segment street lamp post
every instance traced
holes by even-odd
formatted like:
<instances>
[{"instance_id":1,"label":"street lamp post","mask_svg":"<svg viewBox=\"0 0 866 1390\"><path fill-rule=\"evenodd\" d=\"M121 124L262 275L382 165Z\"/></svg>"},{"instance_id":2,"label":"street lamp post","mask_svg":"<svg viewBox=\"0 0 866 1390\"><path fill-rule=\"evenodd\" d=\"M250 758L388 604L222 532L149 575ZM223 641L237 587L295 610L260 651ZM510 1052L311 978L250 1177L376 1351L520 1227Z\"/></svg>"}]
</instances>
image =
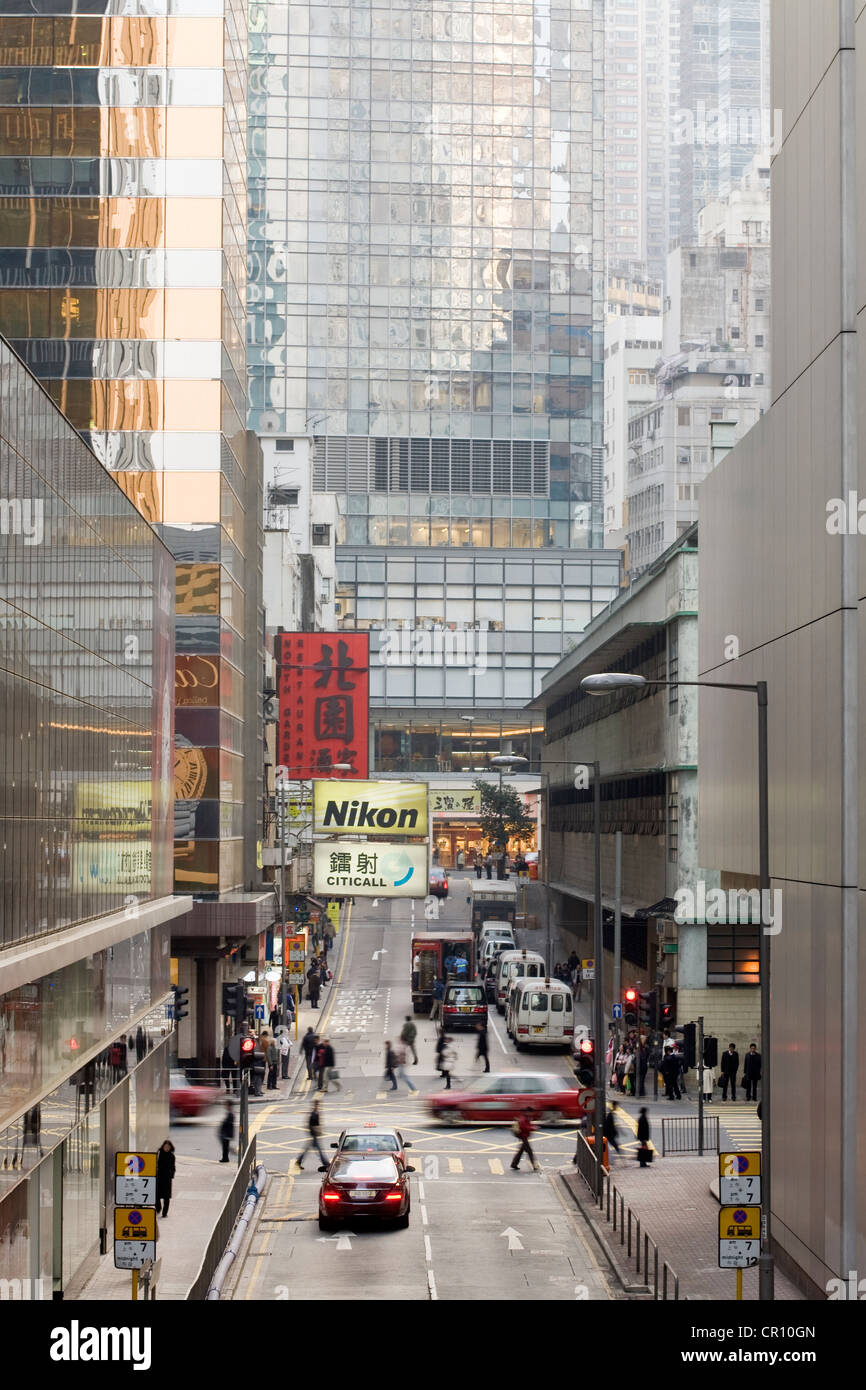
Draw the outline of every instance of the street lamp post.
<instances>
[{"instance_id":1,"label":"street lamp post","mask_svg":"<svg viewBox=\"0 0 866 1390\"><path fill-rule=\"evenodd\" d=\"M770 1151L771 1147L770 950L769 934L763 921L763 908L769 901L770 882L769 861L768 721L768 703L767 684L764 680L751 684L704 681L680 681L650 680L637 674L610 672L586 676L580 683L585 693L600 696L620 689L642 689L649 685L655 686L712 688L754 694L757 700L759 863L759 884L761 908L759 915L759 952L762 1073L761 1204L761 1251L758 1262L759 1276L759 1299L766 1302L774 1300L774 1261L770 1244L771 1199Z\"/></svg>"}]
</instances>

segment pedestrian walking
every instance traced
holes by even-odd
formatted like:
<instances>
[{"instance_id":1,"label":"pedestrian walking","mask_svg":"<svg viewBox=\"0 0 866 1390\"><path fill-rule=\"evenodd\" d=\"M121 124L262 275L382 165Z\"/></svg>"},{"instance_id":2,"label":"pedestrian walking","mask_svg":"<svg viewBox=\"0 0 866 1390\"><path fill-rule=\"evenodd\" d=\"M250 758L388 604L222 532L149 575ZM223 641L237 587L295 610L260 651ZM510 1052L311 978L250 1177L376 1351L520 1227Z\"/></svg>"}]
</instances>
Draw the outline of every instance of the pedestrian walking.
<instances>
[{"instance_id":1,"label":"pedestrian walking","mask_svg":"<svg viewBox=\"0 0 866 1390\"><path fill-rule=\"evenodd\" d=\"M234 1113L231 1101L226 1101L226 1108L218 1132L222 1147L222 1156L219 1162L228 1163L229 1159L230 1146L235 1134L235 1124Z\"/></svg>"},{"instance_id":2,"label":"pedestrian walking","mask_svg":"<svg viewBox=\"0 0 866 1390\"><path fill-rule=\"evenodd\" d=\"M708 1102L712 1101L714 1084L714 1071L712 1067L705 1064L701 1066L701 1089L704 1101Z\"/></svg>"},{"instance_id":3,"label":"pedestrian walking","mask_svg":"<svg viewBox=\"0 0 866 1390\"><path fill-rule=\"evenodd\" d=\"M222 1074L227 1095L232 1089L237 1093L239 1086L239 1069L238 1065L231 1056L228 1045L223 1050L221 1062Z\"/></svg>"},{"instance_id":4,"label":"pedestrian walking","mask_svg":"<svg viewBox=\"0 0 866 1390\"><path fill-rule=\"evenodd\" d=\"M680 1042L674 1042L674 1054L677 1059L679 1066L678 1084L683 1096L687 1096L686 1078L686 1074L689 1068L686 1064L685 1055Z\"/></svg>"},{"instance_id":5,"label":"pedestrian walking","mask_svg":"<svg viewBox=\"0 0 866 1390\"><path fill-rule=\"evenodd\" d=\"M451 1089L452 1071L457 1059L456 1052L451 1045L451 1040L449 1036L443 1033L437 1043L437 1067L445 1081L445 1089Z\"/></svg>"},{"instance_id":6,"label":"pedestrian walking","mask_svg":"<svg viewBox=\"0 0 866 1390\"><path fill-rule=\"evenodd\" d=\"M156 1191L156 1202L157 1214L165 1217L168 1213L170 1200L172 1195L172 1184L176 1169L175 1149L170 1140L166 1139L162 1144L157 1156Z\"/></svg>"},{"instance_id":7,"label":"pedestrian walking","mask_svg":"<svg viewBox=\"0 0 866 1390\"><path fill-rule=\"evenodd\" d=\"M744 1059L743 1082L746 1092L745 1101L757 1101L757 1084L761 1077L761 1057L757 1050L756 1044L752 1042L749 1047L749 1051Z\"/></svg>"},{"instance_id":8,"label":"pedestrian walking","mask_svg":"<svg viewBox=\"0 0 866 1390\"><path fill-rule=\"evenodd\" d=\"M623 1075L624 1087L627 1094L634 1095L635 1091L635 1057L633 1049L629 1048L627 1052Z\"/></svg>"},{"instance_id":9,"label":"pedestrian walking","mask_svg":"<svg viewBox=\"0 0 866 1390\"><path fill-rule=\"evenodd\" d=\"M641 1107L637 1124L638 1155L639 1166L644 1167L652 1161L652 1151L650 1147L650 1126L646 1107Z\"/></svg>"},{"instance_id":10,"label":"pedestrian walking","mask_svg":"<svg viewBox=\"0 0 866 1390\"><path fill-rule=\"evenodd\" d=\"M456 869L461 872L464 870L465 864L465 858L464 851L461 849L457 851L456 860Z\"/></svg>"},{"instance_id":11,"label":"pedestrian walking","mask_svg":"<svg viewBox=\"0 0 866 1390\"><path fill-rule=\"evenodd\" d=\"M430 1021L442 1021L442 1004L444 996L444 980L438 976L434 983L433 990L433 1000L431 1008L430 1017Z\"/></svg>"},{"instance_id":12,"label":"pedestrian walking","mask_svg":"<svg viewBox=\"0 0 866 1390\"><path fill-rule=\"evenodd\" d=\"M258 1038L252 1056L252 1061L250 1071L250 1095L258 1098L262 1096L262 1084L265 1078L267 1067L266 1058L262 1046L262 1038ZM261 1036L266 1039L266 1033Z\"/></svg>"},{"instance_id":13,"label":"pedestrian walking","mask_svg":"<svg viewBox=\"0 0 866 1390\"><path fill-rule=\"evenodd\" d=\"M316 962L314 958L306 975L308 987L308 994L311 1007L318 1008L319 1004L319 997L321 985L321 975Z\"/></svg>"},{"instance_id":14,"label":"pedestrian walking","mask_svg":"<svg viewBox=\"0 0 866 1390\"><path fill-rule=\"evenodd\" d=\"M267 1067L267 1089L277 1090L277 1083L280 1052L275 1040L263 1034L263 1045Z\"/></svg>"},{"instance_id":15,"label":"pedestrian walking","mask_svg":"<svg viewBox=\"0 0 866 1390\"><path fill-rule=\"evenodd\" d=\"M510 1166L513 1171L518 1170L522 1156L526 1154L535 1172L540 1170L529 1141L534 1130L534 1126L531 1119L531 1113L528 1109L516 1118L513 1124L513 1131L520 1141Z\"/></svg>"},{"instance_id":16,"label":"pedestrian walking","mask_svg":"<svg viewBox=\"0 0 866 1390\"><path fill-rule=\"evenodd\" d=\"M483 1022L478 1022L477 1027L476 1059L483 1059L484 1063L484 1072L488 1073L490 1070L487 1030Z\"/></svg>"},{"instance_id":17,"label":"pedestrian walking","mask_svg":"<svg viewBox=\"0 0 866 1390\"><path fill-rule=\"evenodd\" d=\"M414 1065L418 1065L418 1058L415 1043L417 1032L417 1028L412 1019L411 1016L407 1015L402 1029L400 1035L400 1041L406 1045L411 1051Z\"/></svg>"},{"instance_id":18,"label":"pedestrian walking","mask_svg":"<svg viewBox=\"0 0 866 1390\"><path fill-rule=\"evenodd\" d=\"M318 1100L314 1100L308 1119L307 1127L308 1133L308 1139L296 1162L299 1170L303 1170L303 1160L311 1148L316 1148L321 1164L327 1167L328 1161L322 1149L320 1140L321 1132L321 1125L319 1105Z\"/></svg>"},{"instance_id":19,"label":"pedestrian walking","mask_svg":"<svg viewBox=\"0 0 866 1390\"><path fill-rule=\"evenodd\" d=\"M334 1050L328 1038L324 1038L321 1050L322 1054L321 1059L319 1085L318 1089L327 1094L332 1083L338 1091L342 1089L336 1064L336 1060Z\"/></svg>"},{"instance_id":20,"label":"pedestrian walking","mask_svg":"<svg viewBox=\"0 0 866 1390\"><path fill-rule=\"evenodd\" d=\"M395 1071L398 1081L403 1081L407 1086L411 1095L418 1095L418 1089L413 1083L405 1069L408 1061L407 1053L405 1047L402 1046L395 1049L395 1060L393 1070Z\"/></svg>"},{"instance_id":21,"label":"pedestrian walking","mask_svg":"<svg viewBox=\"0 0 866 1390\"><path fill-rule=\"evenodd\" d=\"M324 1066L325 1046L324 1039L320 1038L317 1044L314 1060L314 1068L317 1086L317 1090L323 1090L324 1084Z\"/></svg>"},{"instance_id":22,"label":"pedestrian walking","mask_svg":"<svg viewBox=\"0 0 866 1390\"><path fill-rule=\"evenodd\" d=\"M475 874L477 880L481 880L483 873L483 860L479 853L475 859Z\"/></svg>"},{"instance_id":23,"label":"pedestrian walking","mask_svg":"<svg viewBox=\"0 0 866 1390\"><path fill-rule=\"evenodd\" d=\"M665 1086L665 1092L666 1098L680 1100L681 1096L678 1083L680 1072L680 1064L672 1048L665 1048L661 1066L661 1071Z\"/></svg>"},{"instance_id":24,"label":"pedestrian walking","mask_svg":"<svg viewBox=\"0 0 866 1390\"><path fill-rule=\"evenodd\" d=\"M281 1080L287 1080L289 1076L289 1069L291 1049L291 1041L288 1030L284 1030L279 1039L279 1049L281 1066L280 1077Z\"/></svg>"},{"instance_id":25,"label":"pedestrian walking","mask_svg":"<svg viewBox=\"0 0 866 1390\"><path fill-rule=\"evenodd\" d=\"M618 1108L617 1102L612 1101L610 1107L605 1116L602 1131L603 1139L607 1141L609 1150L612 1147L618 1156L621 1152L619 1142L615 1114Z\"/></svg>"},{"instance_id":26,"label":"pedestrian walking","mask_svg":"<svg viewBox=\"0 0 866 1390\"><path fill-rule=\"evenodd\" d=\"M622 1047L617 1050L614 1062L613 1072L611 1076L611 1085L621 1094L624 1090L624 1075L626 1055Z\"/></svg>"},{"instance_id":27,"label":"pedestrian walking","mask_svg":"<svg viewBox=\"0 0 866 1390\"><path fill-rule=\"evenodd\" d=\"M301 1045L305 1060L307 1072L307 1078L312 1079L314 1072L314 1059L319 1039L310 1025L302 1038Z\"/></svg>"},{"instance_id":28,"label":"pedestrian walking","mask_svg":"<svg viewBox=\"0 0 866 1390\"><path fill-rule=\"evenodd\" d=\"M722 1096L722 1101L726 1101L728 1087L730 1083L732 1101L736 1101L737 1074L739 1069L739 1055L733 1042L730 1042L727 1050L722 1056L720 1065Z\"/></svg>"},{"instance_id":29,"label":"pedestrian walking","mask_svg":"<svg viewBox=\"0 0 866 1390\"><path fill-rule=\"evenodd\" d=\"M488 854L485 859L486 876L488 880L492 880L493 862L493 858L491 854Z\"/></svg>"},{"instance_id":30,"label":"pedestrian walking","mask_svg":"<svg viewBox=\"0 0 866 1390\"><path fill-rule=\"evenodd\" d=\"M397 1063L397 1059L395 1051L392 1046L390 1040L386 1040L385 1045L385 1056L384 1079L391 1082L391 1090L396 1091L398 1087L395 1071Z\"/></svg>"}]
</instances>

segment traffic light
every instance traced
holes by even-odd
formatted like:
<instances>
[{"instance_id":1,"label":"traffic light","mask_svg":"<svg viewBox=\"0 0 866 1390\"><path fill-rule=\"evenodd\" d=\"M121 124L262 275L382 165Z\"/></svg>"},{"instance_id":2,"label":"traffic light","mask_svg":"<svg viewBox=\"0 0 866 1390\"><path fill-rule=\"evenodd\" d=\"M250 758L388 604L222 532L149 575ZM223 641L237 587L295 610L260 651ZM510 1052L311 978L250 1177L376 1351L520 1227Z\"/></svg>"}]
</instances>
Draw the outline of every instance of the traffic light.
<instances>
[{"instance_id":1,"label":"traffic light","mask_svg":"<svg viewBox=\"0 0 866 1390\"><path fill-rule=\"evenodd\" d=\"M245 1016L245 999L243 987L240 982L224 982L222 986L222 1015L241 1021Z\"/></svg>"},{"instance_id":2,"label":"traffic light","mask_svg":"<svg viewBox=\"0 0 866 1390\"><path fill-rule=\"evenodd\" d=\"M241 1039L240 1048L240 1064L242 1068L247 1068L251 1066L256 1046L256 1039L251 1036L246 1036Z\"/></svg>"},{"instance_id":3,"label":"traffic light","mask_svg":"<svg viewBox=\"0 0 866 1390\"><path fill-rule=\"evenodd\" d=\"M637 1020L636 1010L638 1002L638 991L632 987L624 989L623 996L623 1015L626 1026L633 1027Z\"/></svg>"},{"instance_id":4,"label":"traffic light","mask_svg":"<svg viewBox=\"0 0 866 1390\"><path fill-rule=\"evenodd\" d=\"M718 1039L714 1036L708 1035L704 1037L703 1054L703 1061L706 1066L711 1067L715 1067L718 1063Z\"/></svg>"},{"instance_id":5,"label":"traffic light","mask_svg":"<svg viewBox=\"0 0 866 1390\"><path fill-rule=\"evenodd\" d=\"M655 991L642 992L639 997L639 1022L642 1029L655 1030L657 1026L657 996Z\"/></svg>"},{"instance_id":6,"label":"traffic light","mask_svg":"<svg viewBox=\"0 0 866 1390\"><path fill-rule=\"evenodd\" d=\"M674 1016L673 1005L669 1004L663 1004L660 1013L660 1027L672 1027Z\"/></svg>"},{"instance_id":7,"label":"traffic light","mask_svg":"<svg viewBox=\"0 0 866 1390\"><path fill-rule=\"evenodd\" d=\"M688 1067L695 1067L697 1059L697 1049L696 1045L697 1031L697 1027L694 1022L690 1022L682 1026L685 1065Z\"/></svg>"},{"instance_id":8,"label":"traffic light","mask_svg":"<svg viewBox=\"0 0 866 1390\"><path fill-rule=\"evenodd\" d=\"M174 1019L177 1022L189 1016L188 1003L189 988L173 985L172 988L174 996Z\"/></svg>"},{"instance_id":9,"label":"traffic light","mask_svg":"<svg viewBox=\"0 0 866 1390\"><path fill-rule=\"evenodd\" d=\"M585 1036L580 1041L578 1045L578 1053L576 1071L577 1078L583 1085L592 1085L595 1079L595 1043L593 1038Z\"/></svg>"}]
</instances>

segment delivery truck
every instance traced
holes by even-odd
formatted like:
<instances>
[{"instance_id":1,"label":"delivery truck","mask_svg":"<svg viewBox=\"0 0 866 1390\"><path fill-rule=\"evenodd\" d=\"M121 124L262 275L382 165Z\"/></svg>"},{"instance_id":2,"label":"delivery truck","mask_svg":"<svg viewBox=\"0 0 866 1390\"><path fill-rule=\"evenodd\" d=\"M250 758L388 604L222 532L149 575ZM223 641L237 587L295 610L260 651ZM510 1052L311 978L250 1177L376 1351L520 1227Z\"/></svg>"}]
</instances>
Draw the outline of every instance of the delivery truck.
<instances>
[{"instance_id":1,"label":"delivery truck","mask_svg":"<svg viewBox=\"0 0 866 1390\"><path fill-rule=\"evenodd\" d=\"M515 880L477 880L471 884L471 923L476 939L484 922L491 921L502 921L514 927L517 901L517 886Z\"/></svg>"},{"instance_id":2,"label":"delivery truck","mask_svg":"<svg viewBox=\"0 0 866 1390\"><path fill-rule=\"evenodd\" d=\"M476 977L476 954L475 937L470 930L458 931L452 930L414 933L411 940L411 990L414 1013L429 1012L432 1005L434 984L437 977L447 980L472 982Z\"/></svg>"}]
</instances>

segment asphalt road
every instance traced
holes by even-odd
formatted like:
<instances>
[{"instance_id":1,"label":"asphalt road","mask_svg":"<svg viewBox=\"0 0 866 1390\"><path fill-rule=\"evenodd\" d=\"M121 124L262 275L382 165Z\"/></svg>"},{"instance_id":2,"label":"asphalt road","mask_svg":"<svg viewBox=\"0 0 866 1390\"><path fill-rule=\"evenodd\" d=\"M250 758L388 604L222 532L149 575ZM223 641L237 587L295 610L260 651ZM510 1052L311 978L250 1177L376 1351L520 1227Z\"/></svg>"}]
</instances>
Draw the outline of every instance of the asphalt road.
<instances>
[{"instance_id":1,"label":"asphalt road","mask_svg":"<svg viewBox=\"0 0 866 1390\"><path fill-rule=\"evenodd\" d=\"M532 1139L542 1171L537 1175L524 1163L516 1174L509 1166L516 1144L509 1125L467 1124L447 1128L434 1123L426 1112L424 1094L442 1088L434 1064L435 1025L417 1016L419 1064L408 1068L420 1093L412 1098L404 1085L392 1093L382 1078L384 1040L397 1038L410 1005L410 935L413 919L412 905L404 900L381 900L376 907L359 899L350 916L340 962L318 1024L334 1045L343 1090L322 1097L325 1152L344 1124L369 1120L396 1124L412 1144L412 1213L408 1230L347 1228L343 1234L320 1234L317 1221L318 1159L311 1153L299 1173L295 1160L303 1144L310 1101L309 1084L305 1079L291 1096L256 1111L257 1153L268 1169L269 1181L253 1240L231 1286L233 1300L298 1299L523 1299L556 1300L611 1299L613 1294L556 1174L569 1165L575 1146L575 1128L564 1125L540 1129ZM571 1078L568 1059L559 1052L517 1054L493 1008L490 1031L491 1070L555 1071ZM463 878L451 878L452 894L443 911L439 926L469 922ZM458 1035L456 1078L466 1079L480 1071L471 1037ZM420 903L415 911L419 928L423 926Z\"/></svg>"}]
</instances>

